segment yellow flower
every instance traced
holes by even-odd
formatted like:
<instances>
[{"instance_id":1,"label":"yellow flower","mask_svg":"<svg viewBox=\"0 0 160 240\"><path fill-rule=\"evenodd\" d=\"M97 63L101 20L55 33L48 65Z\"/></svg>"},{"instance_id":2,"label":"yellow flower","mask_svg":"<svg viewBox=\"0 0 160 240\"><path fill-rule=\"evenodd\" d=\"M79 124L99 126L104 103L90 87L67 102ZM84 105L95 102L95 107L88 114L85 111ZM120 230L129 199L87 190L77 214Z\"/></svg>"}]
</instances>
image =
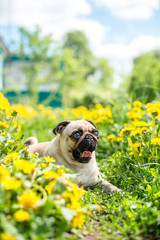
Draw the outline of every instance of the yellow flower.
<instances>
[{"instance_id":1,"label":"yellow flower","mask_svg":"<svg viewBox=\"0 0 160 240\"><path fill-rule=\"evenodd\" d=\"M10 109L10 105L7 98L5 98L1 93L0 98L0 110L9 110Z\"/></svg>"},{"instance_id":2,"label":"yellow flower","mask_svg":"<svg viewBox=\"0 0 160 240\"><path fill-rule=\"evenodd\" d=\"M156 115L157 117L159 113L160 115L160 108L155 105L154 105L148 109L147 110L148 112L152 114L152 115L156 117Z\"/></svg>"},{"instance_id":3,"label":"yellow flower","mask_svg":"<svg viewBox=\"0 0 160 240\"><path fill-rule=\"evenodd\" d=\"M47 168L48 166L48 164L44 163L42 163L42 167L44 168Z\"/></svg>"},{"instance_id":4,"label":"yellow flower","mask_svg":"<svg viewBox=\"0 0 160 240\"><path fill-rule=\"evenodd\" d=\"M106 116L101 116L103 117L100 117L93 121L96 125L98 123L102 123L108 118Z\"/></svg>"},{"instance_id":5,"label":"yellow flower","mask_svg":"<svg viewBox=\"0 0 160 240\"><path fill-rule=\"evenodd\" d=\"M47 171L43 173L44 177L47 179L52 178L53 179L57 179L59 176L57 173L51 170L49 171Z\"/></svg>"},{"instance_id":6,"label":"yellow flower","mask_svg":"<svg viewBox=\"0 0 160 240\"><path fill-rule=\"evenodd\" d=\"M73 218L72 222L72 226L75 228L82 228L82 226L85 220L85 217L82 212L77 212L76 216Z\"/></svg>"},{"instance_id":7,"label":"yellow flower","mask_svg":"<svg viewBox=\"0 0 160 240\"><path fill-rule=\"evenodd\" d=\"M2 92L0 92L0 99L4 98L4 96Z\"/></svg>"},{"instance_id":8,"label":"yellow flower","mask_svg":"<svg viewBox=\"0 0 160 240\"><path fill-rule=\"evenodd\" d=\"M18 104L18 105L13 106L12 109L15 109L16 112L20 114L23 118L30 119L34 118L37 114L37 111L33 108L31 106L23 105Z\"/></svg>"},{"instance_id":9,"label":"yellow flower","mask_svg":"<svg viewBox=\"0 0 160 240\"><path fill-rule=\"evenodd\" d=\"M140 149L141 144L138 142L133 144L134 149L138 152ZM135 154L132 152L130 152L129 155L131 155L131 156ZM129 149L132 150L132 148ZM141 156L140 154L139 156Z\"/></svg>"},{"instance_id":10,"label":"yellow flower","mask_svg":"<svg viewBox=\"0 0 160 240\"><path fill-rule=\"evenodd\" d=\"M108 119L108 123L113 124L114 122L112 119Z\"/></svg>"},{"instance_id":11,"label":"yellow flower","mask_svg":"<svg viewBox=\"0 0 160 240\"><path fill-rule=\"evenodd\" d=\"M15 236L10 234L5 233L1 233L0 235L0 239L3 240L16 240Z\"/></svg>"},{"instance_id":12,"label":"yellow flower","mask_svg":"<svg viewBox=\"0 0 160 240\"><path fill-rule=\"evenodd\" d=\"M13 143L15 141L11 140L7 140L7 143Z\"/></svg>"},{"instance_id":13,"label":"yellow flower","mask_svg":"<svg viewBox=\"0 0 160 240\"><path fill-rule=\"evenodd\" d=\"M52 193L53 188L54 184L55 186L56 180L52 180L54 181L49 182L49 184L45 186L45 188L49 195Z\"/></svg>"},{"instance_id":14,"label":"yellow flower","mask_svg":"<svg viewBox=\"0 0 160 240\"><path fill-rule=\"evenodd\" d=\"M59 168L57 172L58 176L60 176L61 177L65 172L63 169Z\"/></svg>"},{"instance_id":15,"label":"yellow flower","mask_svg":"<svg viewBox=\"0 0 160 240\"><path fill-rule=\"evenodd\" d=\"M47 156L44 156L45 161L48 163L55 162L56 160L51 157Z\"/></svg>"},{"instance_id":16,"label":"yellow flower","mask_svg":"<svg viewBox=\"0 0 160 240\"><path fill-rule=\"evenodd\" d=\"M38 207L38 202L40 199L34 191L30 190L29 191L22 193L19 197L19 204L23 206L23 208L28 209L30 208L35 209Z\"/></svg>"},{"instance_id":17,"label":"yellow flower","mask_svg":"<svg viewBox=\"0 0 160 240\"><path fill-rule=\"evenodd\" d=\"M71 209L80 209L80 200L84 193L83 189L79 189L76 184L73 184L72 187L72 191L74 192L67 192L63 194L63 198L70 201L69 202L68 204L67 202L67 207Z\"/></svg>"},{"instance_id":18,"label":"yellow flower","mask_svg":"<svg viewBox=\"0 0 160 240\"><path fill-rule=\"evenodd\" d=\"M0 127L4 128L8 128L9 126L7 123L3 122L0 121Z\"/></svg>"},{"instance_id":19,"label":"yellow flower","mask_svg":"<svg viewBox=\"0 0 160 240\"><path fill-rule=\"evenodd\" d=\"M22 113L19 108L15 107L11 107L11 109L13 112L12 111L12 116L16 116L17 114L21 114L22 116Z\"/></svg>"},{"instance_id":20,"label":"yellow flower","mask_svg":"<svg viewBox=\"0 0 160 240\"><path fill-rule=\"evenodd\" d=\"M153 106L153 103L148 103L145 105L147 109L148 108L149 108Z\"/></svg>"},{"instance_id":21,"label":"yellow flower","mask_svg":"<svg viewBox=\"0 0 160 240\"><path fill-rule=\"evenodd\" d=\"M132 156L135 154L132 152L130 152L129 155Z\"/></svg>"},{"instance_id":22,"label":"yellow flower","mask_svg":"<svg viewBox=\"0 0 160 240\"><path fill-rule=\"evenodd\" d=\"M50 107L46 107L43 105L39 105L38 108L39 108L41 112L40 111L40 115L49 117L49 118L53 120L54 119L56 119L57 115L53 113L53 109Z\"/></svg>"},{"instance_id":23,"label":"yellow flower","mask_svg":"<svg viewBox=\"0 0 160 240\"><path fill-rule=\"evenodd\" d=\"M47 179L55 179L50 182L49 183L49 184L45 186L45 188L48 193L48 194L52 194L51 193L53 189L54 184L55 185L57 178L61 177L65 172L63 169L59 168L57 172L52 171L48 171L44 172L44 177Z\"/></svg>"},{"instance_id":24,"label":"yellow flower","mask_svg":"<svg viewBox=\"0 0 160 240\"><path fill-rule=\"evenodd\" d=\"M1 165L0 166L0 181L2 181L2 182L6 180L6 178L11 174L9 172L6 168Z\"/></svg>"},{"instance_id":25,"label":"yellow flower","mask_svg":"<svg viewBox=\"0 0 160 240\"><path fill-rule=\"evenodd\" d=\"M142 113L143 113L142 109L138 107L133 107L131 111L133 112Z\"/></svg>"},{"instance_id":26,"label":"yellow flower","mask_svg":"<svg viewBox=\"0 0 160 240\"><path fill-rule=\"evenodd\" d=\"M155 105L157 107L160 109L160 101L158 102L156 102Z\"/></svg>"},{"instance_id":27,"label":"yellow flower","mask_svg":"<svg viewBox=\"0 0 160 240\"><path fill-rule=\"evenodd\" d=\"M114 135L108 135L107 138L108 141L112 141L115 137Z\"/></svg>"},{"instance_id":28,"label":"yellow flower","mask_svg":"<svg viewBox=\"0 0 160 240\"><path fill-rule=\"evenodd\" d=\"M97 109L103 109L103 106L100 104L96 104L95 107Z\"/></svg>"},{"instance_id":29,"label":"yellow flower","mask_svg":"<svg viewBox=\"0 0 160 240\"><path fill-rule=\"evenodd\" d=\"M138 128L132 131L132 135L135 135L133 136L140 134L138 135L142 134L142 128Z\"/></svg>"},{"instance_id":30,"label":"yellow flower","mask_svg":"<svg viewBox=\"0 0 160 240\"><path fill-rule=\"evenodd\" d=\"M114 141L119 142L123 141L123 138L121 137L116 137Z\"/></svg>"},{"instance_id":31,"label":"yellow flower","mask_svg":"<svg viewBox=\"0 0 160 240\"><path fill-rule=\"evenodd\" d=\"M132 119L140 119L142 116L142 114L137 112L131 111L127 114L129 114L129 118Z\"/></svg>"},{"instance_id":32,"label":"yellow flower","mask_svg":"<svg viewBox=\"0 0 160 240\"><path fill-rule=\"evenodd\" d=\"M21 210L19 210L14 213L14 217L17 222L22 222L31 220L30 219L30 215L27 211Z\"/></svg>"},{"instance_id":33,"label":"yellow flower","mask_svg":"<svg viewBox=\"0 0 160 240\"><path fill-rule=\"evenodd\" d=\"M11 161L15 161L15 160L19 159L19 153L13 152L11 153L10 153L6 156L6 160L7 162Z\"/></svg>"},{"instance_id":34,"label":"yellow flower","mask_svg":"<svg viewBox=\"0 0 160 240\"><path fill-rule=\"evenodd\" d=\"M120 138L121 137L126 135L127 136L132 132L130 131L134 130L134 128L130 126L129 127L125 127L125 128L121 130L120 134Z\"/></svg>"},{"instance_id":35,"label":"yellow flower","mask_svg":"<svg viewBox=\"0 0 160 240\"><path fill-rule=\"evenodd\" d=\"M141 145L141 144L137 142L138 143L134 143L133 146L136 151L138 151Z\"/></svg>"},{"instance_id":36,"label":"yellow flower","mask_svg":"<svg viewBox=\"0 0 160 240\"><path fill-rule=\"evenodd\" d=\"M19 131L22 129L22 125L20 124L19 123L17 127Z\"/></svg>"},{"instance_id":37,"label":"yellow flower","mask_svg":"<svg viewBox=\"0 0 160 240\"><path fill-rule=\"evenodd\" d=\"M144 134L145 134L150 131L150 130L145 127L141 127L143 128L136 128L136 129L132 131L132 135L135 136L139 134L139 135L143 133Z\"/></svg>"},{"instance_id":38,"label":"yellow flower","mask_svg":"<svg viewBox=\"0 0 160 240\"><path fill-rule=\"evenodd\" d=\"M160 138L152 138L151 141L152 146L153 145L160 146Z\"/></svg>"},{"instance_id":39,"label":"yellow flower","mask_svg":"<svg viewBox=\"0 0 160 240\"><path fill-rule=\"evenodd\" d=\"M14 161L14 166L18 169L23 171L25 173L30 173L34 170L35 166L35 165L31 163L26 160L19 160L15 162Z\"/></svg>"},{"instance_id":40,"label":"yellow flower","mask_svg":"<svg viewBox=\"0 0 160 240\"><path fill-rule=\"evenodd\" d=\"M12 177L8 178L4 181L3 182L4 188L7 190L15 190L19 188L19 186L20 188L22 184L20 180L17 180Z\"/></svg>"},{"instance_id":41,"label":"yellow flower","mask_svg":"<svg viewBox=\"0 0 160 240\"><path fill-rule=\"evenodd\" d=\"M57 178L62 176L65 172L63 169L59 168L57 171L57 172L52 171L52 170L44 172L44 177L48 179L49 178L57 179Z\"/></svg>"},{"instance_id":42,"label":"yellow flower","mask_svg":"<svg viewBox=\"0 0 160 240\"><path fill-rule=\"evenodd\" d=\"M137 127L142 127L147 126L147 123L144 121L134 121L132 124Z\"/></svg>"},{"instance_id":43,"label":"yellow flower","mask_svg":"<svg viewBox=\"0 0 160 240\"><path fill-rule=\"evenodd\" d=\"M141 108L142 107L142 103L139 101L134 101L133 104L134 107L138 107Z\"/></svg>"}]
</instances>

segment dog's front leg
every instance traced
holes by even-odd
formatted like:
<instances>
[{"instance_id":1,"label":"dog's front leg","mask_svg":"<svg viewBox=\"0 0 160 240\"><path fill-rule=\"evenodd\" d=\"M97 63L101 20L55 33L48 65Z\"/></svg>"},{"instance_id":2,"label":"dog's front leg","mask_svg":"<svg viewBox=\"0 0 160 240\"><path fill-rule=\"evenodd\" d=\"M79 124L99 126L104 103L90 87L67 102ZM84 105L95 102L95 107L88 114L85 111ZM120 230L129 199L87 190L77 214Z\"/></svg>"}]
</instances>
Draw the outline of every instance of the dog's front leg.
<instances>
[{"instance_id":1,"label":"dog's front leg","mask_svg":"<svg viewBox=\"0 0 160 240\"><path fill-rule=\"evenodd\" d=\"M103 190L105 190L107 192L121 192L121 190L110 183L102 179L101 183L102 185Z\"/></svg>"}]
</instances>

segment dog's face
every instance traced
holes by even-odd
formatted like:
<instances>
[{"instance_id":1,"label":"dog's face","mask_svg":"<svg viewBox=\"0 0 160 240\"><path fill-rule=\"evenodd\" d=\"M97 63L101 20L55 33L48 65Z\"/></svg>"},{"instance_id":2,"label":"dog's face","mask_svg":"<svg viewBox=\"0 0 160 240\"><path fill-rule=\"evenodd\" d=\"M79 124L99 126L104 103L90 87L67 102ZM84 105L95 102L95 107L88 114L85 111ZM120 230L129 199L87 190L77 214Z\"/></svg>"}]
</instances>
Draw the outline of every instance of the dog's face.
<instances>
[{"instance_id":1,"label":"dog's face","mask_svg":"<svg viewBox=\"0 0 160 240\"><path fill-rule=\"evenodd\" d=\"M59 123L53 131L55 134L58 133L60 134L60 145L61 151L70 162L70 163L74 161L82 163L87 163L91 160L93 152L94 152L97 146L98 136L98 131L93 123L93 122L85 120L79 120L77 121L67 121Z\"/></svg>"}]
</instances>

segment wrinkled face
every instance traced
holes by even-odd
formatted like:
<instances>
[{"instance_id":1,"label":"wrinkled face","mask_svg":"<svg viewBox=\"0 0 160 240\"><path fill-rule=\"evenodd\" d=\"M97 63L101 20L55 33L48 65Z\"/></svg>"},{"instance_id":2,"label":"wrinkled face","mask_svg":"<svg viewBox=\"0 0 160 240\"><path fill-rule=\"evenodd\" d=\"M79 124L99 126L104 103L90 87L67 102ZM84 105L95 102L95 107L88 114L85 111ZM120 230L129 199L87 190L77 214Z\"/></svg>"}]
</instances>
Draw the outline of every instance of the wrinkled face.
<instances>
[{"instance_id":1,"label":"wrinkled face","mask_svg":"<svg viewBox=\"0 0 160 240\"><path fill-rule=\"evenodd\" d=\"M98 131L93 123L89 121L83 120L79 120L77 121L72 121L67 124L63 129L60 134L61 144L61 149L69 156L72 161L76 161L82 163L88 163L92 157L92 154L95 150L97 146L98 136Z\"/></svg>"}]
</instances>

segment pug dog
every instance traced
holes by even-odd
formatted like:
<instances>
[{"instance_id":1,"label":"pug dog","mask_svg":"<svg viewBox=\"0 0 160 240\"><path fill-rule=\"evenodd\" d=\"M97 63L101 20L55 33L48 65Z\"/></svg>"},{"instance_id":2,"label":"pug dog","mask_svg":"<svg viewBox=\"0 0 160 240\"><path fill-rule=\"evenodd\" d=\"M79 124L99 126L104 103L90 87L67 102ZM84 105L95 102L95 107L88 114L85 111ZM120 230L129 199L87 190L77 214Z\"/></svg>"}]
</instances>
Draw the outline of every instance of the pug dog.
<instances>
[{"instance_id":1,"label":"pug dog","mask_svg":"<svg viewBox=\"0 0 160 240\"><path fill-rule=\"evenodd\" d=\"M60 122L53 130L53 134L57 135L54 139L49 142L43 142L39 143L35 137L31 137L27 139L24 143L27 147L27 151L31 153L38 153L39 157L46 156L52 157L56 160L56 164L63 165L68 168L72 170L76 173L79 173L75 180L76 184L80 187L80 186L84 186L84 188L92 188L96 187L99 182L101 182L103 188L108 192L116 192L114 191L120 192L121 190L116 187L102 178L97 165L95 155L95 151L97 146L99 135L98 131L95 125L92 121L84 120L78 120L74 121L66 121Z\"/></svg>"}]
</instances>

